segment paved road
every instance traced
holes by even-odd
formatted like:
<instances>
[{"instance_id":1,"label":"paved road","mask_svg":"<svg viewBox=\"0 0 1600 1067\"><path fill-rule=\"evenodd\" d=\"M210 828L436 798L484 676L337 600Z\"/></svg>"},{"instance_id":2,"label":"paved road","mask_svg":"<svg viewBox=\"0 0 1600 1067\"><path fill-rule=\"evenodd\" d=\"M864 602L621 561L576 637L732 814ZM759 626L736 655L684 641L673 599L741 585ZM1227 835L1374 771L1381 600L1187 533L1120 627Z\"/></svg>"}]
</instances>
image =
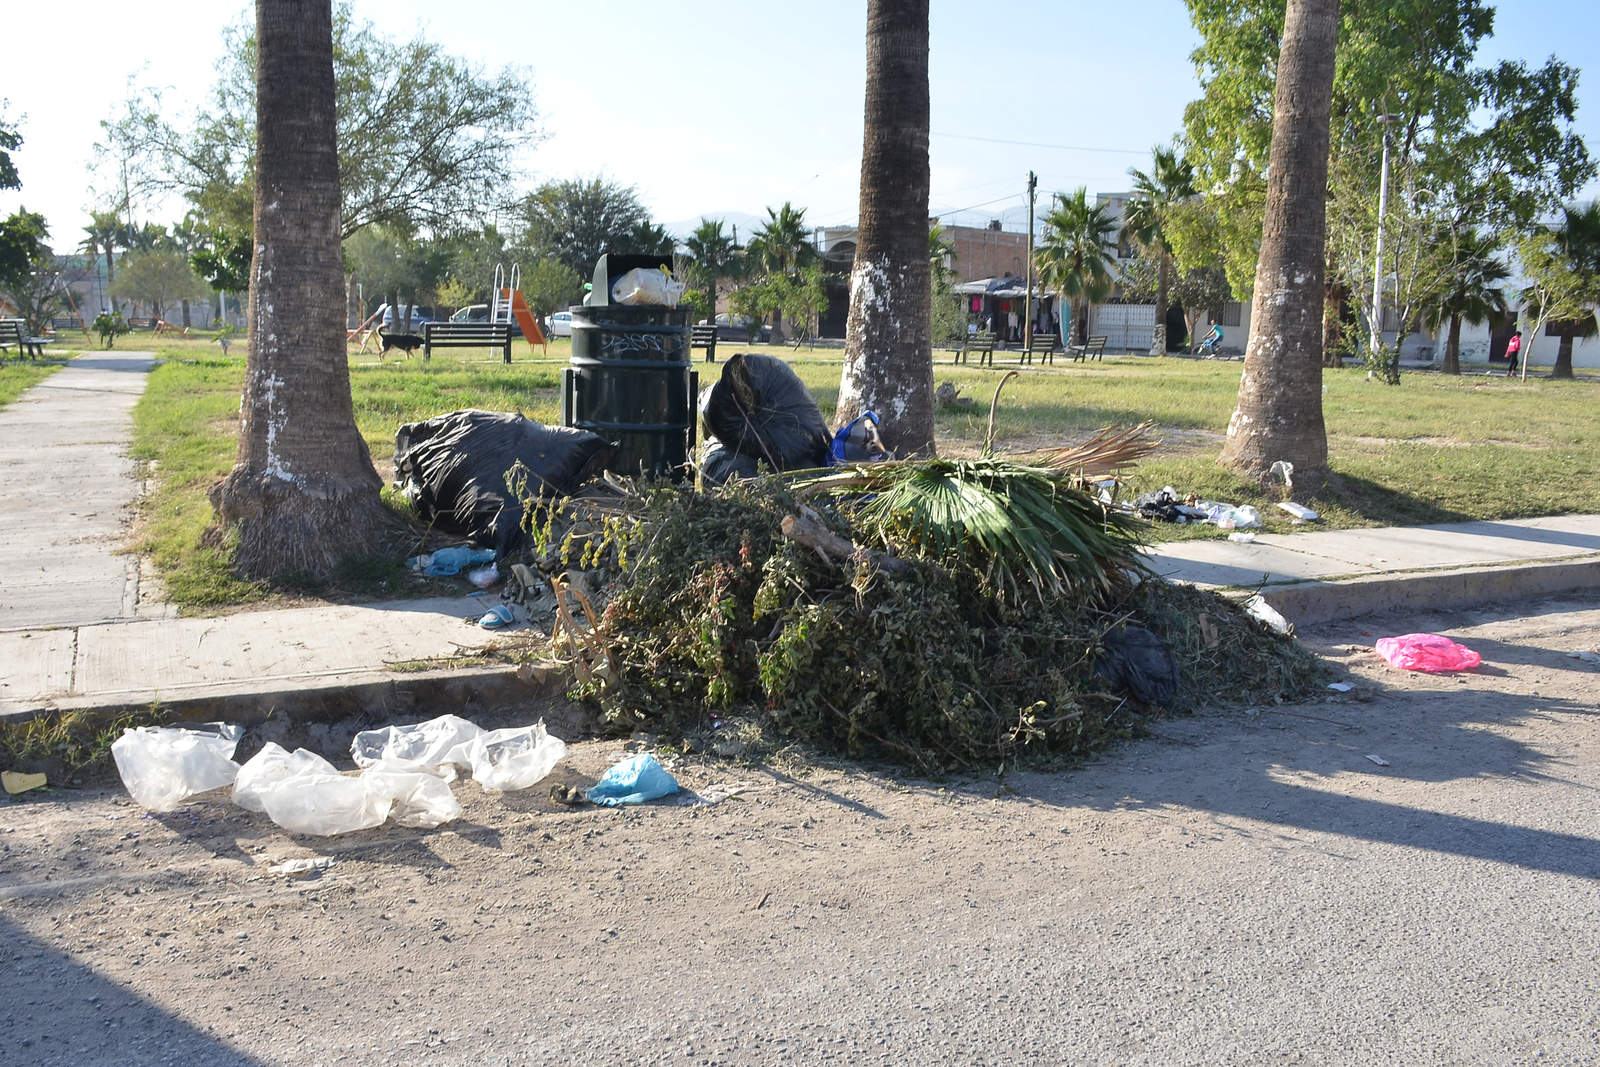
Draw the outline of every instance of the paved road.
<instances>
[{"instance_id":1,"label":"paved road","mask_svg":"<svg viewBox=\"0 0 1600 1067\"><path fill-rule=\"evenodd\" d=\"M1398 616L1322 628L1305 636L1358 688L1323 704L1180 719L1075 771L928 784L840 766L794 776L714 761L691 761L679 776L701 792L742 782L745 793L705 808L656 805L627 812L556 808L538 790L494 796L458 783L466 818L434 832L388 827L332 840L290 837L223 800L204 799L169 815L143 818L116 790L60 794L0 808L0 1044L18 1063L749 1064L1595 1064L1600 1053L1600 670L1565 653L1600 647L1600 609L1591 601L1517 605L1522 618L1488 612ZM1442 629L1480 651L1485 667L1467 676L1431 677L1393 672L1367 651L1377 634ZM619 746L580 744L554 777L567 784L591 781ZM287 883L266 870L272 861L315 853L334 861L320 880Z\"/></svg>"},{"instance_id":2,"label":"paved road","mask_svg":"<svg viewBox=\"0 0 1600 1067\"><path fill-rule=\"evenodd\" d=\"M127 509L139 494L132 460L125 455L131 436L131 411L145 387L154 357L144 352L107 352L78 358L0 412L0 516L0 631L32 626L67 626L136 616L138 605L138 558L118 552L126 536Z\"/></svg>"}]
</instances>

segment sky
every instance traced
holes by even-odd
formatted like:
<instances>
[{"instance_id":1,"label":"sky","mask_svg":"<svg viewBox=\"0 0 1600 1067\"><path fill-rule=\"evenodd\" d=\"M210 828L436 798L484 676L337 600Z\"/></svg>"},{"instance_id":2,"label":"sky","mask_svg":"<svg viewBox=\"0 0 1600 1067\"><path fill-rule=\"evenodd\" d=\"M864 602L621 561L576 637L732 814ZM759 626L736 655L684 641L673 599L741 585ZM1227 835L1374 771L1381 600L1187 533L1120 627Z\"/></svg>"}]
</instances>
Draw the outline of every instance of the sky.
<instances>
[{"instance_id":1,"label":"sky","mask_svg":"<svg viewBox=\"0 0 1600 1067\"><path fill-rule=\"evenodd\" d=\"M863 104L865 0L680 0L676 3L612 0L607 4L490 0L354 0L355 15L393 39L424 35L490 71L513 65L525 71L544 138L524 155L515 193L547 180L598 176L633 188L656 220L680 231L702 216L764 217L766 209L792 201L814 226L851 224L856 218ZM1017 0L997 10L980 3L931 0L931 213L956 224L979 225L998 217L1009 230L1025 228L1027 173L1038 173L1041 205L1055 191L1125 192L1129 167L1147 167L1151 147L1171 140L1199 86L1188 56L1197 41L1182 0L1125 0L1109 5L1070 0ZM0 193L0 216L23 206L46 215L57 250L76 247L90 210L113 202L116 176L93 171L101 120L113 118L131 85L161 87L179 120L214 84L223 28L253 17L253 5L231 0L163 0L151 5L82 0L65 23L59 11L37 4L12 4L5 21L10 48L0 69L1 112L25 137L14 157L24 188ZM1517 57L1536 65L1551 53L1582 70L1577 128L1600 156L1600 24L1589 0L1507 0L1497 5L1496 34L1480 52L1480 62ZM180 202L137 208L136 219L170 224L183 214Z\"/></svg>"}]
</instances>

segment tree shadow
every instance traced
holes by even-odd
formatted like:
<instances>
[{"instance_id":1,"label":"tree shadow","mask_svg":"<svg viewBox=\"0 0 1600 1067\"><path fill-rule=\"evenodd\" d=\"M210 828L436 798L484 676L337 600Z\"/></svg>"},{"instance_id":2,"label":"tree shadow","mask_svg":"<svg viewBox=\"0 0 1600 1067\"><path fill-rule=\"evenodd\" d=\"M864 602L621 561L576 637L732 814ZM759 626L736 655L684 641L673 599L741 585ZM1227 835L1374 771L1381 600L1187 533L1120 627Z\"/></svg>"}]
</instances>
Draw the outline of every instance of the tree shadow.
<instances>
[{"instance_id":1,"label":"tree shadow","mask_svg":"<svg viewBox=\"0 0 1600 1067\"><path fill-rule=\"evenodd\" d=\"M1331 473L1316 501L1335 504L1379 525L1409 526L1434 525L1469 521L1474 517L1367 478L1335 472Z\"/></svg>"},{"instance_id":2,"label":"tree shadow","mask_svg":"<svg viewBox=\"0 0 1600 1067\"><path fill-rule=\"evenodd\" d=\"M48 943L34 937L4 918L0 918L0 993L7 1005L4 1048L9 1063L113 1063L131 1065L185 1063L215 1065L252 1065L264 1063L112 981Z\"/></svg>"}]
</instances>

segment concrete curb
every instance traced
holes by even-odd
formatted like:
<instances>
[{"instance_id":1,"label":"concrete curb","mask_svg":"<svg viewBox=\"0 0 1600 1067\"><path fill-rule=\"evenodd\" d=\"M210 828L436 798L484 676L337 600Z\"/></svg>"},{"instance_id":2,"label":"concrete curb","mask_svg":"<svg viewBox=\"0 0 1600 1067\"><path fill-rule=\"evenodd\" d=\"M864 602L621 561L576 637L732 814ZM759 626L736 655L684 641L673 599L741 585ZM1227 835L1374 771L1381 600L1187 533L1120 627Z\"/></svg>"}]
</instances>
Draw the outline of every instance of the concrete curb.
<instances>
[{"instance_id":1,"label":"concrete curb","mask_svg":"<svg viewBox=\"0 0 1600 1067\"><path fill-rule=\"evenodd\" d=\"M1363 576L1337 581L1314 581L1266 586L1258 591L1268 603L1294 625L1314 625L1391 611L1449 609L1600 590L1600 555L1573 559L1451 569L1427 572ZM1229 595L1240 595L1238 590L1228 590Z\"/></svg>"}]
</instances>

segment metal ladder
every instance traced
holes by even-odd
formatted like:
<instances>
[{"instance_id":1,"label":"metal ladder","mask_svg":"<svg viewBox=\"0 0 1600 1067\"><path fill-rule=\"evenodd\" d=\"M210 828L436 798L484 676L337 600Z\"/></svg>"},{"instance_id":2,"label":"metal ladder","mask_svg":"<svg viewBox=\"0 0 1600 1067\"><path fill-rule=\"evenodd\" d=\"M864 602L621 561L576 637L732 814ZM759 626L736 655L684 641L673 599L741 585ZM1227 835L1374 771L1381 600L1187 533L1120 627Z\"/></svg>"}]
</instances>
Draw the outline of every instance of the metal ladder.
<instances>
[{"instance_id":1,"label":"metal ladder","mask_svg":"<svg viewBox=\"0 0 1600 1067\"><path fill-rule=\"evenodd\" d=\"M512 264L508 277L505 266L501 264L496 266L495 270L490 311L490 323L510 324L512 320L512 293L520 288L520 264Z\"/></svg>"}]
</instances>

